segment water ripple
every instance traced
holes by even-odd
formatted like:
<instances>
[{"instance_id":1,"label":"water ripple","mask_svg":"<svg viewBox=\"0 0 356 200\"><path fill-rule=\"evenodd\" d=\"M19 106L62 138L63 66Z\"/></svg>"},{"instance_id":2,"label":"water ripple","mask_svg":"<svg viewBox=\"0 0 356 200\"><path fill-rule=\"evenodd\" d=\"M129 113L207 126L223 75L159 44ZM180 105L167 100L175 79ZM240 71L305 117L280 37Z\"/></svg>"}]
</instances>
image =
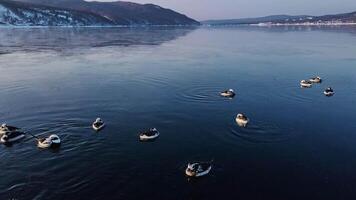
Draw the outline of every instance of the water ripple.
<instances>
[{"instance_id":1,"label":"water ripple","mask_svg":"<svg viewBox=\"0 0 356 200\"><path fill-rule=\"evenodd\" d=\"M224 90L224 89L207 85L201 85L197 84L195 85L191 85L187 87L180 87L176 94L176 100L181 103L185 103L204 104L211 104L216 103L223 100L229 100L226 98L222 98L220 95L220 91Z\"/></svg>"},{"instance_id":2,"label":"water ripple","mask_svg":"<svg viewBox=\"0 0 356 200\"><path fill-rule=\"evenodd\" d=\"M248 126L244 128L240 127L235 123L230 126L230 133L234 136L246 141L253 143L276 143L284 141L290 139L293 135L293 131L289 130L283 130L283 128L277 125L272 123L256 121L253 121L248 124Z\"/></svg>"}]
</instances>

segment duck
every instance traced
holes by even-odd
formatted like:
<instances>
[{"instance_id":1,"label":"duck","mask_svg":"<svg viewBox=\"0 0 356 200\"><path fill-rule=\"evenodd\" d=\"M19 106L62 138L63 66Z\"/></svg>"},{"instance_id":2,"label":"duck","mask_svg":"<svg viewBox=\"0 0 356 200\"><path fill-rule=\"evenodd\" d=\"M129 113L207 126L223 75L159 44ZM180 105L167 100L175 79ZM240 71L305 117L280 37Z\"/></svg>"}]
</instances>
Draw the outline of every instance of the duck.
<instances>
[{"instance_id":1,"label":"duck","mask_svg":"<svg viewBox=\"0 0 356 200\"><path fill-rule=\"evenodd\" d=\"M93 122L92 127L95 131L99 131L105 127L105 124L101 118L98 118Z\"/></svg>"},{"instance_id":2,"label":"duck","mask_svg":"<svg viewBox=\"0 0 356 200\"><path fill-rule=\"evenodd\" d=\"M25 137L25 133L20 131L13 131L11 132L6 132L3 136L2 135L0 141L2 142L0 143L7 144L12 143L22 139Z\"/></svg>"},{"instance_id":3,"label":"duck","mask_svg":"<svg viewBox=\"0 0 356 200\"><path fill-rule=\"evenodd\" d=\"M233 89L229 89L227 90L226 90L220 93L221 96L223 97L227 97L232 98L236 95Z\"/></svg>"},{"instance_id":4,"label":"duck","mask_svg":"<svg viewBox=\"0 0 356 200\"><path fill-rule=\"evenodd\" d=\"M3 123L0 127L0 136L4 135L6 133L11 132L18 131L21 129L14 126L10 126L4 123L4 125Z\"/></svg>"},{"instance_id":5,"label":"duck","mask_svg":"<svg viewBox=\"0 0 356 200\"><path fill-rule=\"evenodd\" d=\"M324 94L327 96L333 96L334 94L334 90L330 87L329 87L325 89Z\"/></svg>"},{"instance_id":6,"label":"duck","mask_svg":"<svg viewBox=\"0 0 356 200\"><path fill-rule=\"evenodd\" d=\"M194 163L188 163L187 167L185 171L185 174L190 177L201 177L209 174L212 168L212 163L210 162L196 162Z\"/></svg>"},{"instance_id":7,"label":"duck","mask_svg":"<svg viewBox=\"0 0 356 200\"><path fill-rule=\"evenodd\" d=\"M249 122L249 118L248 118L243 114L239 113L241 114L237 114L236 119L235 119L238 125L242 127L248 126L247 125Z\"/></svg>"},{"instance_id":8,"label":"duck","mask_svg":"<svg viewBox=\"0 0 356 200\"><path fill-rule=\"evenodd\" d=\"M160 133L159 132L156 128L151 128L147 131L143 132L139 135L140 140L142 141L146 141L153 140L159 137Z\"/></svg>"},{"instance_id":9,"label":"duck","mask_svg":"<svg viewBox=\"0 0 356 200\"><path fill-rule=\"evenodd\" d=\"M313 83L321 83L322 81L322 79L318 76L311 78L308 80Z\"/></svg>"},{"instance_id":10,"label":"duck","mask_svg":"<svg viewBox=\"0 0 356 200\"><path fill-rule=\"evenodd\" d=\"M307 80L301 80L300 85L302 85L300 86L304 88L308 88L312 87L312 82Z\"/></svg>"},{"instance_id":11,"label":"duck","mask_svg":"<svg viewBox=\"0 0 356 200\"><path fill-rule=\"evenodd\" d=\"M37 147L38 146L40 148L55 148L60 146L61 142L61 141L58 135L53 134L49 136L49 137L36 140L38 141Z\"/></svg>"}]
</instances>

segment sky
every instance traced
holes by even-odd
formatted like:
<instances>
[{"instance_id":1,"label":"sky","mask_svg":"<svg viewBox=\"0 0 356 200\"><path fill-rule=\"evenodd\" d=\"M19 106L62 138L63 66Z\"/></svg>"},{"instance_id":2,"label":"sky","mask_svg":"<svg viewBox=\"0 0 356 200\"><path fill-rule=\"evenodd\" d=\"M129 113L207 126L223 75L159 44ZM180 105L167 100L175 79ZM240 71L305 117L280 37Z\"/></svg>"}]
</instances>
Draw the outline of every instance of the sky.
<instances>
[{"instance_id":1,"label":"sky","mask_svg":"<svg viewBox=\"0 0 356 200\"><path fill-rule=\"evenodd\" d=\"M300 15L304 14L309 15L316 15L333 14L356 11L356 0L125 0L128 1L140 3L151 3L159 5L163 7L169 8L187 15L197 20L220 19L229 19L251 17L258 17L277 14L281 14ZM95 0L98 1L111 1L109 0Z\"/></svg>"}]
</instances>

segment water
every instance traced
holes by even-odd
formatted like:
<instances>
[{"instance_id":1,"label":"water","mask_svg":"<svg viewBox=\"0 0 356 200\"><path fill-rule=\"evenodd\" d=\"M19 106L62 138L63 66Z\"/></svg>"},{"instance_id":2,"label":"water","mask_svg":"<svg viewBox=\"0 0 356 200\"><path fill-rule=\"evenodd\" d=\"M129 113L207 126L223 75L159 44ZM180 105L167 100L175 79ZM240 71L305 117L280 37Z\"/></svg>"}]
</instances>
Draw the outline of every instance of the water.
<instances>
[{"instance_id":1,"label":"water","mask_svg":"<svg viewBox=\"0 0 356 200\"><path fill-rule=\"evenodd\" d=\"M59 135L64 143L58 151L39 150L31 136L10 147L0 146L0 199L203 199L351 199L356 197L356 156L355 110L356 88L356 27L313 28L293 27L284 28L227 27L223 28L132 29L110 28L0 28L0 121L21 127L25 130L39 136L44 136L54 133ZM214 159L214 166L210 176L197 180L188 180L184 175L185 166L189 161ZM161 133L161 137L153 143L139 143L138 132L155 126ZM299 81L316 75L323 77L325 81L308 89L300 89ZM239 111L244 113L252 120L247 128L240 128L235 124L234 117ZM93 132L89 126L98 115L106 121L107 127L100 133ZM233 100L219 97L219 91L233 87L238 94ZM335 88L335 96L328 98L321 93L328 86Z\"/></svg>"}]
</instances>

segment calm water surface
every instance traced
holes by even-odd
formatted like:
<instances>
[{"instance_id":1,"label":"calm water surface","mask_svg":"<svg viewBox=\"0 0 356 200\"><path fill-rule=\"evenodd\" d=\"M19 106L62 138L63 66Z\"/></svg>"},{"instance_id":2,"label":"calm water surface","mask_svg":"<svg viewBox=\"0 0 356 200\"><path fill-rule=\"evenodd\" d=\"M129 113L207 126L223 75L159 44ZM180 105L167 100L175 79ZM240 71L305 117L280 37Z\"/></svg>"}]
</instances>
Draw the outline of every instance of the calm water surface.
<instances>
[{"instance_id":1,"label":"calm water surface","mask_svg":"<svg viewBox=\"0 0 356 200\"><path fill-rule=\"evenodd\" d=\"M352 199L356 198L356 27L340 28L281 28L228 27L224 28L174 29L66 28L0 28L0 121L21 127L25 130L39 136L46 136L52 133L58 134L64 142L58 151L37 149L34 139L28 136L22 141L10 147L0 146L0 199L163 199L170 200L195 199ZM197 180L188 180L184 175L185 164L190 161L214 159L214 167L210 176ZM157 127L161 133L161 137L153 143L139 143L138 132L151 127ZM319 75L325 79L323 83L308 89L300 89L299 80ZM239 112L245 113L252 120L247 128L240 128L235 124L234 117ZM89 126L98 115L107 122L107 127L100 133L93 132ZM218 92L233 87L238 93L234 99L219 98ZM323 96L322 91L331 85L337 94L330 98Z\"/></svg>"}]
</instances>

